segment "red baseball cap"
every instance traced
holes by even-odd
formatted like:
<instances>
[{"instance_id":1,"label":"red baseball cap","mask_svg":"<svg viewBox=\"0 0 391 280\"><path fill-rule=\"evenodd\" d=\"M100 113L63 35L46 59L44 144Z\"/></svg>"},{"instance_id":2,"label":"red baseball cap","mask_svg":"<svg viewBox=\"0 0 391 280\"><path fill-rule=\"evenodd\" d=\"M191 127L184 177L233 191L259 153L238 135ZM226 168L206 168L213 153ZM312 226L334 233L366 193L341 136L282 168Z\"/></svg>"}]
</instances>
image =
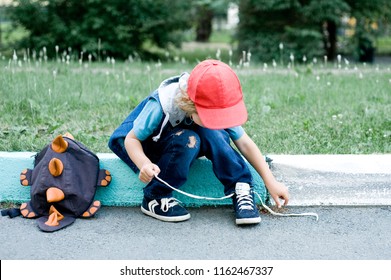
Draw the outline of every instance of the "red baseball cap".
<instances>
[{"instance_id":1,"label":"red baseball cap","mask_svg":"<svg viewBox=\"0 0 391 280\"><path fill-rule=\"evenodd\" d=\"M188 81L188 94L190 98L194 103L198 114L204 126L211 129L225 129L244 124L247 120L247 111L243 99L242 91L239 79L232 69L226 64L217 60L205 60L198 64L191 72Z\"/></svg>"}]
</instances>

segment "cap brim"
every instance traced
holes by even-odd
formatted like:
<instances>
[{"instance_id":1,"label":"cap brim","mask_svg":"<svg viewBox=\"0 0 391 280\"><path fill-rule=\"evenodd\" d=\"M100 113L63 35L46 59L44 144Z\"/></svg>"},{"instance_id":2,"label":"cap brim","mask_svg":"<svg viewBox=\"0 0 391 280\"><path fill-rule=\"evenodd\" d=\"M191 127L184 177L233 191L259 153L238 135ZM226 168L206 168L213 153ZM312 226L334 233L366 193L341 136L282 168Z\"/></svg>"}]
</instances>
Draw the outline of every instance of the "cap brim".
<instances>
[{"instance_id":1,"label":"cap brim","mask_svg":"<svg viewBox=\"0 0 391 280\"><path fill-rule=\"evenodd\" d=\"M40 230L46 232L53 232L59 230L68 226L72 224L76 219L76 218L68 216L66 216L60 221L58 226L50 226L44 223L47 222L48 218L47 216L44 216L37 219L37 223Z\"/></svg>"},{"instance_id":2,"label":"cap brim","mask_svg":"<svg viewBox=\"0 0 391 280\"><path fill-rule=\"evenodd\" d=\"M235 105L227 108L212 109L214 108L205 108L198 106L195 104L197 112L201 120L203 125L207 128L212 129L225 129L237 126L243 125L247 120L248 116L246 107L243 100L242 100Z\"/></svg>"}]
</instances>

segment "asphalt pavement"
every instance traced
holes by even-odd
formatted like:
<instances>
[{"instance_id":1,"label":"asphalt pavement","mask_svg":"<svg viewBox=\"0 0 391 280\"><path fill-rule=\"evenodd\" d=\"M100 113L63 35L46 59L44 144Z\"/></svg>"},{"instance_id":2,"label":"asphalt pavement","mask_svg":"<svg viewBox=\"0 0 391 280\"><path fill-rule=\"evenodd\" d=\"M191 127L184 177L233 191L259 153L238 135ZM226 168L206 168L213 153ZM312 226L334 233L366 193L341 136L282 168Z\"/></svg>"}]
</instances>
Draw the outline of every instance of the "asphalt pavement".
<instances>
[{"instance_id":1,"label":"asphalt pavement","mask_svg":"<svg viewBox=\"0 0 391 280\"><path fill-rule=\"evenodd\" d=\"M229 206L188 208L192 216L189 221L178 223L169 223L158 221L143 214L138 207L102 207L93 219L77 219L74 224L57 232L49 233L40 232L34 219L0 217L0 260L7 260L254 260L391 260L391 208L390 197L391 180L390 155L378 157L353 157L349 156L329 158L325 161L318 157L297 158L275 157L272 170L279 179L288 185L291 191L292 200L290 205L277 211L285 213L315 212L320 216L318 221L313 217L279 217L263 211L260 225L240 227L235 224L233 208ZM379 167L374 169L361 168L370 163ZM355 165L355 169L347 170L351 164Z\"/></svg>"},{"instance_id":2,"label":"asphalt pavement","mask_svg":"<svg viewBox=\"0 0 391 280\"><path fill-rule=\"evenodd\" d=\"M391 260L391 241L390 237L391 221L391 206L369 207L333 207L328 206L306 207L287 207L284 212L316 212L320 216L318 221L313 217L279 217L263 212L261 224L254 226L239 227L235 224L233 210L227 206L205 207L188 209L192 216L189 221L178 223L170 223L162 222L146 216L137 207L103 207L94 219L77 219L73 225L54 233L44 233L39 231L35 220L24 219L19 217L11 219L2 217L0 221L0 238L2 242L0 253L0 259L5 260L142 260L154 259L167 260L171 259L182 260L231 260L235 259L250 260Z\"/></svg>"}]
</instances>

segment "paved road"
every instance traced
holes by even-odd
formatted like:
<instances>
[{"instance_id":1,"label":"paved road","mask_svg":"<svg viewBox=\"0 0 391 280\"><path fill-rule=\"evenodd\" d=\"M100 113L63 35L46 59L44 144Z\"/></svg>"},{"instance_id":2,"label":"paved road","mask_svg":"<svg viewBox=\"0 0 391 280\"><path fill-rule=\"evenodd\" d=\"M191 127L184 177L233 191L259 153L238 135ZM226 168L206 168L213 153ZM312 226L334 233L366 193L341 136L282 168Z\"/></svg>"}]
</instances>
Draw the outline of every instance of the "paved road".
<instances>
[{"instance_id":1,"label":"paved road","mask_svg":"<svg viewBox=\"0 0 391 280\"><path fill-rule=\"evenodd\" d=\"M79 219L69 227L54 233L44 233L39 231L34 220L19 218L0 217L0 239L2 243L0 249L0 260L49 259L128 260L169 259L228 260L232 259L253 260L261 259L276 260L391 260L391 241L390 237L391 221L391 206L365 207L337 207L333 206L323 207L288 207L286 212L318 212L319 222L312 217L277 217L266 213L262 215L262 221L260 225L248 227L239 227L234 224L233 212L231 208L226 206L217 208L207 207L189 209L193 217L189 221L181 223L164 223L146 216L137 208L103 207L94 219L88 220Z\"/></svg>"}]
</instances>

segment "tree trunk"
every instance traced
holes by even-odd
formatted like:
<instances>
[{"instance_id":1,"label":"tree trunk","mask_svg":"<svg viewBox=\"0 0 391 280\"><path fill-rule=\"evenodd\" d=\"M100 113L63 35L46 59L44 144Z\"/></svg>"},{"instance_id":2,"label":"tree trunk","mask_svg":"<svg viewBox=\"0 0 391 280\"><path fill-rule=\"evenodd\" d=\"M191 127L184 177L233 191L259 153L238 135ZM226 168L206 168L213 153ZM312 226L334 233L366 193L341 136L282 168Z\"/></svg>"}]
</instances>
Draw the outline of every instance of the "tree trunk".
<instances>
[{"instance_id":1,"label":"tree trunk","mask_svg":"<svg viewBox=\"0 0 391 280\"><path fill-rule=\"evenodd\" d=\"M324 27L324 39L326 54L329 61L333 61L336 57L337 53L337 24L333 21L326 21Z\"/></svg>"},{"instance_id":2,"label":"tree trunk","mask_svg":"<svg viewBox=\"0 0 391 280\"><path fill-rule=\"evenodd\" d=\"M212 31L212 26L213 12L209 7L205 6L199 6L197 10L197 14L196 33L196 41L199 42L207 42L209 39L211 35Z\"/></svg>"}]
</instances>

